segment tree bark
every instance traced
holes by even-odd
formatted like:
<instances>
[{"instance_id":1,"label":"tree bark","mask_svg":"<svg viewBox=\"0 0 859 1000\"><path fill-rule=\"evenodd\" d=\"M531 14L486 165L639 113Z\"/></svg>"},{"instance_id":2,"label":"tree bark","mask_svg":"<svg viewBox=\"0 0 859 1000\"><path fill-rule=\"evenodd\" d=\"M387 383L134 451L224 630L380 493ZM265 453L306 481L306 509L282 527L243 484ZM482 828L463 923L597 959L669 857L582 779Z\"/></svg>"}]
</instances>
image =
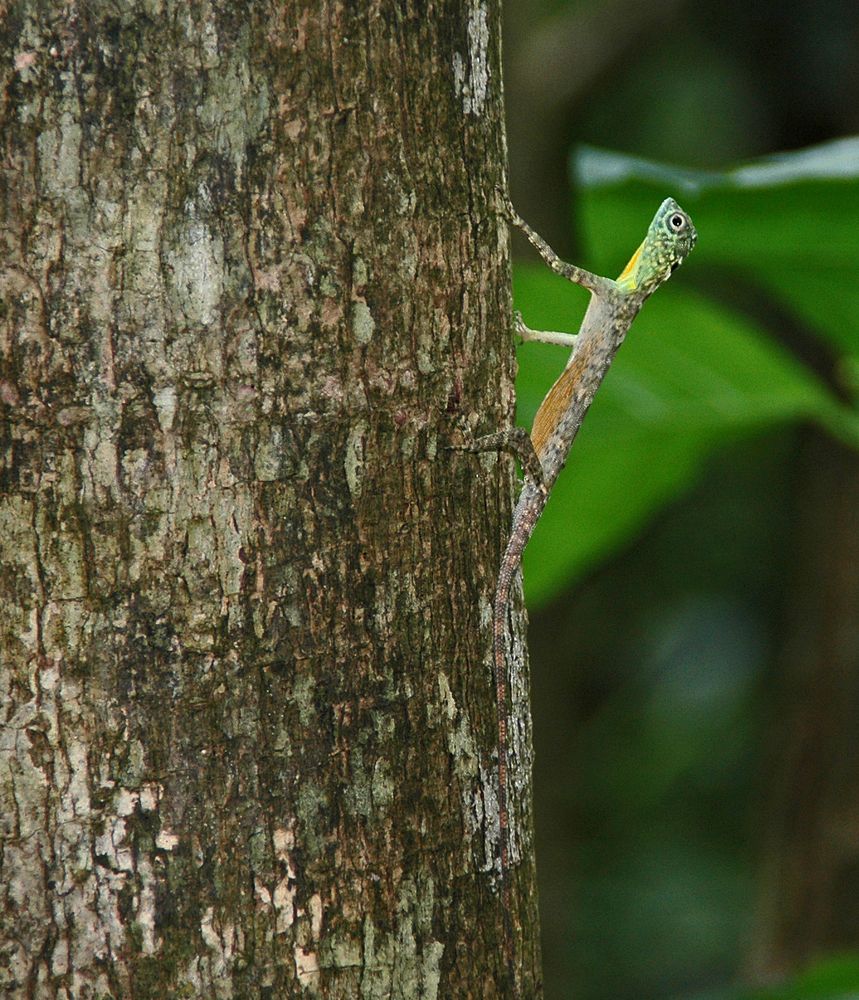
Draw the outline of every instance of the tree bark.
<instances>
[{"instance_id":1,"label":"tree bark","mask_svg":"<svg viewBox=\"0 0 859 1000\"><path fill-rule=\"evenodd\" d=\"M494 193L506 183L498 1L460 4L135 0L124 3L23 0L3 5L3 202L0 492L2 684L0 989L8 998L507 997L498 877L490 602L511 508L512 461L445 453L457 417L479 413L481 431L510 422L513 402L508 236ZM539 995L530 798L531 749L521 601L516 617L512 761L514 918L523 995Z\"/></svg>"},{"instance_id":2,"label":"tree bark","mask_svg":"<svg viewBox=\"0 0 859 1000\"><path fill-rule=\"evenodd\" d=\"M794 525L793 569L778 672L779 689L772 717L772 757L763 812L763 847L756 929L747 958L748 972L757 981L768 982L796 971L817 957L856 949L859 932L859 744L856 723L859 700L859 462L854 452L816 431L807 432L797 477L800 483L799 505Z\"/></svg>"}]
</instances>

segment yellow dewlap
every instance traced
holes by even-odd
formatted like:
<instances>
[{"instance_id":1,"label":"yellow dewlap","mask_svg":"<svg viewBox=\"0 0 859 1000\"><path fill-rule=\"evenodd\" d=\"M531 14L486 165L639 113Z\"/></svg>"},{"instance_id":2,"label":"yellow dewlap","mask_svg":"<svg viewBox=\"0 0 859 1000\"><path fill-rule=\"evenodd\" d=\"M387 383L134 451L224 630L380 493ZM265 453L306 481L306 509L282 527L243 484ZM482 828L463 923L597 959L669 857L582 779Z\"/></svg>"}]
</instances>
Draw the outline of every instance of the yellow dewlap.
<instances>
[{"instance_id":1,"label":"yellow dewlap","mask_svg":"<svg viewBox=\"0 0 859 1000\"><path fill-rule=\"evenodd\" d=\"M643 241L627 264L623 271L617 279L617 283L626 285L631 288L635 288L634 272L644 247Z\"/></svg>"}]
</instances>

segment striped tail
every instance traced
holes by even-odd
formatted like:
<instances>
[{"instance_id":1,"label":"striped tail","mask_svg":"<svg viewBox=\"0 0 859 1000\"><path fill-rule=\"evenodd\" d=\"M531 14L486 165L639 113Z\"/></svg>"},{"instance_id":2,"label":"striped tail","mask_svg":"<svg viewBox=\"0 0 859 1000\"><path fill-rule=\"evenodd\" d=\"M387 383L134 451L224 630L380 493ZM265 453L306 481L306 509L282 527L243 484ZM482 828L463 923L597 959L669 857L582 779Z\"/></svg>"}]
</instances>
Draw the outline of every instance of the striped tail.
<instances>
[{"instance_id":1,"label":"striped tail","mask_svg":"<svg viewBox=\"0 0 859 1000\"><path fill-rule=\"evenodd\" d=\"M544 488L526 484L519 499L514 517L513 528L502 560L497 582L493 612L493 668L496 697L497 725L499 829L502 903L504 922L504 939L507 965L514 998L520 997L516 972L509 862L509 827L507 781L508 759L508 690L505 651L505 638L511 585L521 561L523 552L546 503L547 493Z\"/></svg>"}]
</instances>

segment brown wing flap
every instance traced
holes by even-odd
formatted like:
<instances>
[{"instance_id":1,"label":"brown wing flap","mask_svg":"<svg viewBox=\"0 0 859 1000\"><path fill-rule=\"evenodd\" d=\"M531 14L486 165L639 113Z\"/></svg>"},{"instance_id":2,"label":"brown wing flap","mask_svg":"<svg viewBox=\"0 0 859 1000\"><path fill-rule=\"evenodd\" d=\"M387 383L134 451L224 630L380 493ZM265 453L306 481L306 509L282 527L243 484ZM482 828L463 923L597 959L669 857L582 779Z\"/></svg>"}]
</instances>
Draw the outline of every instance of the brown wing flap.
<instances>
[{"instance_id":1,"label":"brown wing flap","mask_svg":"<svg viewBox=\"0 0 859 1000\"><path fill-rule=\"evenodd\" d=\"M574 389L588 360L589 352L577 351L570 363L551 388L544 399L535 417L531 432L531 437L534 448L540 458L551 434L557 426L570 404Z\"/></svg>"}]
</instances>

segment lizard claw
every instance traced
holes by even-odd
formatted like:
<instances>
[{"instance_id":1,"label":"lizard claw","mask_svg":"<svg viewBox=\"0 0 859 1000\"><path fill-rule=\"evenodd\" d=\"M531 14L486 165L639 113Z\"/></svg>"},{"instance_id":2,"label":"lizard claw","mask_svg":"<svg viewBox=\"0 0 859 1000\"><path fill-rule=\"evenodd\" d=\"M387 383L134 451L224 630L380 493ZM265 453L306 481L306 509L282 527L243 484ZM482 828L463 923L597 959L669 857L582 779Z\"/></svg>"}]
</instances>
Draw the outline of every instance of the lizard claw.
<instances>
[{"instance_id":1,"label":"lizard claw","mask_svg":"<svg viewBox=\"0 0 859 1000\"><path fill-rule=\"evenodd\" d=\"M522 314L519 310L514 310L513 315L513 331L520 336L523 340L526 339L525 333L527 333L528 329L524 321Z\"/></svg>"},{"instance_id":2,"label":"lizard claw","mask_svg":"<svg viewBox=\"0 0 859 1000\"><path fill-rule=\"evenodd\" d=\"M454 430L452 436L454 442L444 446L444 450L449 451L466 451L470 450L474 440L472 432L465 417L461 414L454 420Z\"/></svg>"},{"instance_id":3,"label":"lizard claw","mask_svg":"<svg viewBox=\"0 0 859 1000\"><path fill-rule=\"evenodd\" d=\"M519 216L513 205L507 190L500 186L496 188L496 192L500 207L501 212L511 224L518 225Z\"/></svg>"}]
</instances>

